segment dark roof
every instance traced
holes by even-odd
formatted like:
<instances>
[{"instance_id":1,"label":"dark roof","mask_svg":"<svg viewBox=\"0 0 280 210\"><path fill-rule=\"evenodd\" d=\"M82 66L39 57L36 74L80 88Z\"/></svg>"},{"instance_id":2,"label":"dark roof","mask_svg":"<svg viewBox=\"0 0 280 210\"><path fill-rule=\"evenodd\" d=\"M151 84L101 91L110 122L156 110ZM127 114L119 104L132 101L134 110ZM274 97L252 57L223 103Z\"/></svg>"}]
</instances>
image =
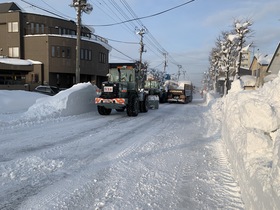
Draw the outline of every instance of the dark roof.
<instances>
[{"instance_id":1,"label":"dark roof","mask_svg":"<svg viewBox=\"0 0 280 210\"><path fill-rule=\"evenodd\" d=\"M9 3L0 3L0 13L5 13L11 11L21 11L21 9L13 2Z\"/></svg>"}]
</instances>

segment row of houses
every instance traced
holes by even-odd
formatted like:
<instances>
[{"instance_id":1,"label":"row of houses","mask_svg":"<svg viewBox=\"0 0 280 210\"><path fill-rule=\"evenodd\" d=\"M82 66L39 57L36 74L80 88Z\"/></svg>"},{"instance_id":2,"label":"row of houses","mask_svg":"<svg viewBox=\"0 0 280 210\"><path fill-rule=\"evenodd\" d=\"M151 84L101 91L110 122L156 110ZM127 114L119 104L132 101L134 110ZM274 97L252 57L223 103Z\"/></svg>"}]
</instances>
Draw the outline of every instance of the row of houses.
<instances>
[{"instance_id":1,"label":"row of houses","mask_svg":"<svg viewBox=\"0 0 280 210\"><path fill-rule=\"evenodd\" d=\"M243 80L244 88L247 89L254 89L262 86L265 82L269 81L277 76L280 70L280 43L279 43L274 53L272 54L263 54L258 51L258 52L254 54L252 59L247 59L251 57L249 51L247 52L243 52L242 55L242 60L241 67L239 70L239 75L241 76L241 80ZM224 76L221 75L218 79L217 86L217 92L221 93L222 95L224 92L224 80L225 82ZM234 75L231 75L230 80L233 80Z\"/></svg>"},{"instance_id":2,"label":"row of houses","mask_svg":"<svg viewBox=\"0 0 280 210\"><path fill-rule=\"evenodd\" d=\"M62 88L67 88L75 84L76 63L77 27L75 22L71 20L66 20L48 16L23 12L15 2L9 3L0 3L0 89L32 89L38 85L43 84L58 86ZM80 69L80 82L86 82L90 81L100 85L106 78L109 67L108 58L111 47L106 39L93 34L90 28L83 26L81 30Z\"/></svg>"}]
</instances>

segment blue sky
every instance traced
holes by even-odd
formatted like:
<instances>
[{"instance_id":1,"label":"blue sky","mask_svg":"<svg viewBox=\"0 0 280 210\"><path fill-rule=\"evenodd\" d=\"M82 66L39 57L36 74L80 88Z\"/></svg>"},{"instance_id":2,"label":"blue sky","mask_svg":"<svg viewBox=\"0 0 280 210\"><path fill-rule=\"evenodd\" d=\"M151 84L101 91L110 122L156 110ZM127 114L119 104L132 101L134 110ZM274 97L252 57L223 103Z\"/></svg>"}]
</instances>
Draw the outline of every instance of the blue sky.
<instances>
[{"instance_id":1,"label":"blue sky","mask_svg":"<svg viewBox=\"0 0 280 210\"><path fill-rule=\"evenodd\" d=\"M168 65L167 72L172 74L178 72L178 65L182 65L182 70L186 72L185 77L180 79L191 80L199 87L204 71L207 71L209 64L208 59L210 51L215 45L215 41L223 31L227 31L231 29L235 19L249 19L253 22L252 29L253 30L252 37L246 41L254 43L255 48L250 49L253 53L258 49L261 53L268 54L273 54L280 40L280 0L196 0L188 4L160 15L145 19L124 24L107 27L93 26L96 34L109 39L109 43L115 48L122 52L127 56L121 54L114 50L110 54L110 62L117 62L122 61L129 62L131 58L139 61L139 44L130 44L111 41L110 40L139 43L140 36L135 33L135 26L140 28L142 24L149 30L144 36L144 41L147 52L143 54L143 60L148 62L151 68L157 68L163 71L163 65L164 57L161 52L162 48L168 52ZM146 16L157 13L187 2L187 0L89 0L87 2L93 5L93 11L89 14L83 13L82 18L83 24L88 25L99 25L120 22L121 20L132 19L131 14L125 9L124 4L125 1L138 17ZM69 6L72 0L24 0L44 8L75 21L76 14L75 10ZM44 13L40 10L32 7L20 0L14 0L23 10L36 13ZM123 12L113 9L112 2L115 2L120 7ZM0 0L0 2L7 2L4 0Z\"/></svg>"}]
</instances>

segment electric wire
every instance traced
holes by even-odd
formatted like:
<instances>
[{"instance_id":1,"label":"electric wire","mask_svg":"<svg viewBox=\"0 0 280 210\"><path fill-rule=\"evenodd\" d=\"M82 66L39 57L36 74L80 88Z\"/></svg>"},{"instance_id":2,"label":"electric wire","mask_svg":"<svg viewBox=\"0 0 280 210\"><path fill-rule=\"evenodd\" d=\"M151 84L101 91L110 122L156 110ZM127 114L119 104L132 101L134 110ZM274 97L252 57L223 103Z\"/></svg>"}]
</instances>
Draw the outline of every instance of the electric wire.
<instances>
[{"instance_id":1,"label":"electric wire","mask_svg":"<svg viewBox=\"0 0 280 210\"><path fill-rule=\"evenodd\" d=\"M130 22L138 20L150 18L156 16L157 16L170 11L183 6L187 4L189 4L195 1L196 0L191 0L189 1L184 3L168 9L154 14L141 17L135 18L128 20L123 21L121 22L108 24L98 25L94 25L92 26L99 27L112 26L121 24Z\"/></svg>"},{"instance_id":2,"label":"electric wire","mask_svg":"<svg viewBox=\"0 0 280 210\"><path fill-rule=\"evenodd\" d=\"M122 24L122 28L123 27L139 39L139 38L135 33L135 29L139 27L144 28L145 27L141 20L147 18L153 17L170 11L195 1L196 0L191 0L184 3L168 9L157 13L139 18L130 6L125 0L119 0L125 9L124 11L115 1L111 0L107 1L101 0L97 0L97 4L91 0L90 0L93 4L101 10L106 15L116 22L116 18L122 22L112 24L100 25L84 25L87 26L102 26L117 25ZM152 52L157 56L162 59L162 55L167 54L170 61L175 65L179 66L178 62L165 50L151 33L147 28L148 33L146 34L145 39L148 45L145 45L147 49L148 49ZM47 3L43 0L41 1L44 3L54 11L56 12L53 12L28 2L24 0L20 0L23 2L31 6L44 11L51 14L64 19L68 19L68 16L60 12ZM140 44L135 42L130 42L120 41L108 38L105 38L108 40L125 44ZM111 46L114 50L128 58L132 60L136 61L136 59L132 58L119 50L112 46ZM128 12L132 18L132 20L126 13ZM162 63L158 65L159 67ZM63 15L59 15L59 13ZM106 13L105 8L107 11ZM113 14L114 16L110 15Z\"/></svg>"},{"instance_id":3,"label":"electric wire","mask_svg":"<svg viewBox=\"0 0 280 210\"><path fill-rule=\"evenodd\" d=\"M43 8L31 3L24 0L20 0L23 2L31 6L46 12L61 18L64 19L69 19L64 17L66 16L59 15L56 13L55 13Z\"/></svg>"},{"instance_id":4,"label":"electric wire","mask_svg":"<svg viewBox=\"0 0 280 210\"><path fill-rule=\"evenodd\" d=\"M64 16L64 17L68 17L69 19L73 19L73 18L59 11L46 2L44 1L46 0L41 0L41 1L53 10L58 13Z\"/></svg>"}]
</instances>

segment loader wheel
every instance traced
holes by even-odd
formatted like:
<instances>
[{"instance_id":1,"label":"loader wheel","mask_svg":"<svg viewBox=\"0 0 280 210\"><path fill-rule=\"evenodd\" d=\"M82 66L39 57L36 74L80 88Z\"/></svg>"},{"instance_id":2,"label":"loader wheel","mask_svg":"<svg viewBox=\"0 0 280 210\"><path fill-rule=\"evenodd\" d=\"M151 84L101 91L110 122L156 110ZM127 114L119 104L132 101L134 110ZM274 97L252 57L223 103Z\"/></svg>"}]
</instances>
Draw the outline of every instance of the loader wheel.
<instances>
[{"instance_id":1,"label":"loader wheel","mask_svg":"<svg viewBox=\"0 0 280 210\"><path fill-rule=\"evenodd\" d=\"M132 94L129 96L127 110L127 115L130 116L137 116L139 112L139 101L138 97L134 94Z\"/></svg>"},{"instance_id":2,"label":"loader wheel","mask_svg":"<svg viewBox=\"0 0 280 210\"><path fill-rule=\"evenodd\" d=\"M103 106L98 106L98 113L101 115L110 115L110 114L112 110L113 109L108 109Z\"/></svg>"},{"instance_id":3,"label":"loader wheel","mask_svg":"<svg viewBox=\"0 0 280 210\"><path fill-rule=\"evenodd\" d=\"M158 102L163 103L167 102L167 93L163 92L165 93L161 93L163 94L159 97L160 99L160 101Z\"/></svg>"},{"instance_id":4,"label":"loader wheel","mask_svg":"<svg viewBox=\"0 0 280 210\"><path fill-rule=\"evenodd\" d=\"M144 101L141 101L140 104L140 112L144 112L144 113L148 112L149 106L148 95L145 95L144 97Z\"/></svg>"}]
</instances>

